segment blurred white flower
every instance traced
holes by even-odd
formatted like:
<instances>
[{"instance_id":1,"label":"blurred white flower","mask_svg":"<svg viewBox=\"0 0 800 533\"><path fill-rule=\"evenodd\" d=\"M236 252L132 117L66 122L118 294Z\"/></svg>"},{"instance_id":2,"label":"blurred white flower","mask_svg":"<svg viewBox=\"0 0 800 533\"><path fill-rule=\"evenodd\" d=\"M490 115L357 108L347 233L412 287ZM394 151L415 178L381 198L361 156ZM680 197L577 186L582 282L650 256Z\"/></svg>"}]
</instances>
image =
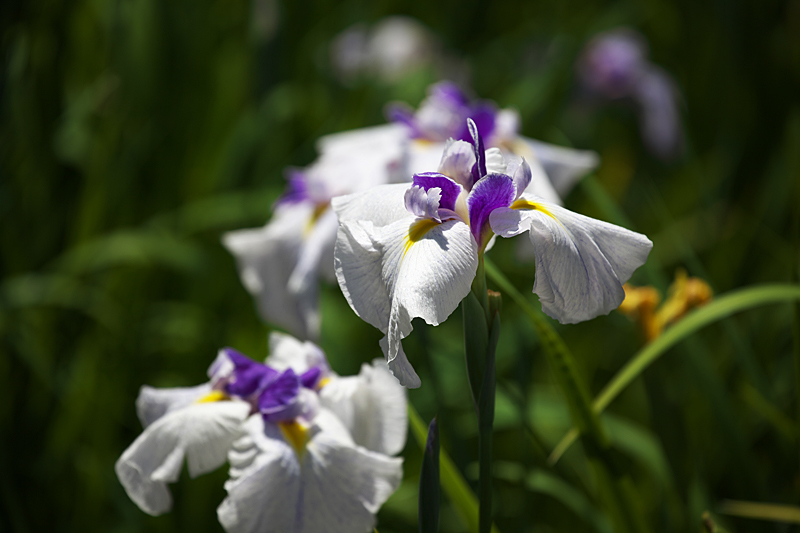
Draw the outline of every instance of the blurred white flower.
<instances>
[{"instance_id":1,"label":"blurred white flower","mask_svg":"<svg viewBox=\"0 0 800 533\"><path fill-rule=\"evenodd\" d=\"M225 484L229 494L218 509L219 520L228 531L333 532L370 531L377 511L402 480L402 459L393 457L405 446L407 428L406 391L391 375L382 358L363 366L358 376L340 377L331 371L322 350L312 343L300 341L284 334L274 333L270 337L270 357L261 364L230 348L222 349L209 369L209 382L196 387L171 389L142 388L136 408L145 430L117 461L116 472L128 495L144 511L155 516L170 510L172 502L166 483L177 481L185 457L192 477L213 470L229 459L232 479Z\"/></svg>"}]
</instances>

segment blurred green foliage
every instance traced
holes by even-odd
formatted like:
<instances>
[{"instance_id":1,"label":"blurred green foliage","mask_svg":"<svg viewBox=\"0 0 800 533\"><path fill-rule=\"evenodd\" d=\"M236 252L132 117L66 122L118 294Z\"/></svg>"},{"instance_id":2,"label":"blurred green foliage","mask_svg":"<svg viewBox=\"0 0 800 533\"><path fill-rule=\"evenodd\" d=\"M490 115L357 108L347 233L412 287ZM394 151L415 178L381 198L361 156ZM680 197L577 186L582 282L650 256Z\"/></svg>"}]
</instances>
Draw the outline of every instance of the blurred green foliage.
<instances>
[{"instance_id":1,"label":"blurred green foliage","mask_svg":"<svg viewBox=\"0 0 800 533\"><path fill-rule=\"evenodd\" d=\"M466 79L478 95L520 110L524 135L599 151L603 165L565 200L569 208L642 231L656 243L648 265L633 280L665 290L678 266L706 279L718 293L757 283L797 281L800 197L800 2L746 0L723 2L640 0L557 2L393 2L230 0L41 0L8 0L0 5L0 273L0 529L14 531L220 531L214 510L224 496L225 469L173 485L174 511L153 519L136 509L115 478L112 464L141 429L133 407L140 385L175 386L200 383L218 348L230 344L258 359L266 355L267 326L262 325L219 238L223 231L263 224L283 186L283 168L310 164L319 135L383 122L382 107L394 98L416 105L438 73L425 67L392 84L367 76L342 84L329 64L329 42L356 21L371 23L391 13L415 16L435 33L448 53L468 67ZM800 450L791 306L783 304L751 310L705 329L670 350L625 391L604 416L616 470L623 472L652 531L699 531L703 512L728 499L792 504L800 501ZM520 309L507 298L497 359L498 383L495 443L496 524L503 532L611 531L580 446L573 446L554 468L545 459L572 424L565 402L541 353L535 333ZM650 157L641 145L634 113L622 104L589 110L577 103L573 66L583 44L596 32L623 25L636 28L649 39L651 59L673 75L682 93L686 151L670 165ZM455 316L436 329L417 324L405 347L424 384L408 396L426 420L438 413L442 445L475 487L478 437L464 367L460 320ZM594 396L642 345L636 326L618 312L577 326L555 326L572 351ZM324 290L322 345L338 373L349 374L377 355L380 333L355 317L335 286ZM404 484L378 515L381 533L415 531L420 450L408 440ZM515 259L513 242L499 242L491 258L525 295L531 288L534 268ZM790 531L764 521L714 516L727 531ZM465 531L456 511L444 502L441 531Z\"/></svg>"}]
</instances>

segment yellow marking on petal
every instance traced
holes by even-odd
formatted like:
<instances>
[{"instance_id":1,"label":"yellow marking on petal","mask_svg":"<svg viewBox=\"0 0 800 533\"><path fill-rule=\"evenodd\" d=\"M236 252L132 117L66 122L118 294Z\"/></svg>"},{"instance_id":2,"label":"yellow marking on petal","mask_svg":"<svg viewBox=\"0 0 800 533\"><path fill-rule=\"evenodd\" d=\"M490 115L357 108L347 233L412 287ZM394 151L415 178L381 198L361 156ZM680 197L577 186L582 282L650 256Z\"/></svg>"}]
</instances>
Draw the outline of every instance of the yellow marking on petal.
<instances>
[{"instance_id":1,"label":"yellow marking on petal","mask_svg":"<svg viewBox=\"0 0 800 533\"><path fill-rule=\"evenodd\" d=\"M409 228L408 234L405 239L405 246L403 252L404 257L412 245L422 239L428 231L429 231L441 223L431 219L422 219L413 223Z\"/></svg>"},{"instance_id":2,"label":"yellow marking on petal","mask_svg":"<svg viewBox=\"0 0 800 533\"><path fill-rule=\"evenodd\" d=\"M419 139L414 139L413 143L419 147L422 148L428 148L433 145L438 143L434 141L423 138L417 138Z\"/></svg>"},{"instance_id":3,"label":"yellow marking on petal","mask_svg":"<svg viewBox=\"0 0 800 533\"><path fill-rule=\"evenodd\" d=\"M541 212L557 221L557 219L551 212L542 205L538 203L534 203L524 199L520 198L511 205L511 209L523 209L536 210Z\"/></svg>"},{"instance_id":4,"label":"yellow marking on petal","mask_svg":"<svg viewBox=\"0 0 800 533\"><path fill-rule=\"evenodd\" d=\"M307 238L312 231L316 223L325 211L330 207L330 203L322 203L315 206L314 210L311 217L308 221L304 229L303 234L303 238Z\"/></svg>"},{"instance_id":5,"label":"yellow marking on petal","mask_svg":"<svg viewBox=\"0 0 800 533\"><path fill-rule=\"evenodd\" d=\"M204 396L194 401L194 403L208 403L228 400L229 398L223 391L217 390L213 390Z\"/></svg>"},{"instance_id":6,"label":"yellow marking on petal","mask_svg":"<svg viewBox=\"0 0 800 533\"><path fill-rule=\"evenodd\" d=\"M278 425L284 437L292 446L299 458L303 453L308 440L308 428L295 420L291 421L279 422Z\"/></svg>"},{"instance_id":7,"label":"yellow marking on petal","mask_svg":"<svg viewBox=\"0 0 800 533\"><path fill-rule=\"evenodd\" d=\"M331 382L331 378L329 377L325 377L320 380L316 386L316 389L319 390L330 383Z\"/></svg>"}]
</instances>

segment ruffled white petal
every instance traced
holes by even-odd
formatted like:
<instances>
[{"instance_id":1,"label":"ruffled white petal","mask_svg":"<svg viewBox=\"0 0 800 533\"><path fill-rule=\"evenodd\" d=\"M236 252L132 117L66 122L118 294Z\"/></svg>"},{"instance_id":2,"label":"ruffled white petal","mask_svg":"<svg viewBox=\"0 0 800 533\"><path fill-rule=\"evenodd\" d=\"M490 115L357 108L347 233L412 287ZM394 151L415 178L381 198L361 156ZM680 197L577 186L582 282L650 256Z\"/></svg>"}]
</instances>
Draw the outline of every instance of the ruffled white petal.
<instances>
[{"instance_id":1,"label":"ruffled white petal","mask_svg":"<svg viewBox=\"0 0 800 533\"><path fill-rule=\"evenodd\" d=\"M167 388L156 388L145 385L141 387L136 402L136 409L138 417L145 428L167 413L187 406L211 392L211 384L207 383L193 387Z\"/></svg>"},{"instance_id":2,"label":"ruffled white petal","mask_svg":"<svg viewBox=\"0 0 800 533\"><path fill-rule=\"evenodd\" d=\"M171 509L172 501L167 484L178 479L185 457L188 464L189 473L193 477L215 469L225 462L227 452L232 442L242 435L241 428L250 411L250 405L237 400L194 404L166 414L147 427L144 431L125 451L114 466L117 476L131 499L146 513L157 516Z\"/></svg>"},{"instance_id":3,"label":"ruffled white petal","mask_svg":"<svg viewBox=\"0 0 800 533\"><path fill-rule=\"evenodd\" d=\"M405 445L408 421L406 391L390 373L385 360L377 359L370 365L364 363L358 376L351 376L335 379L321 389L320 394L321 405L335 413L349 431L355 443L372 451L392 455L399 453Z\"/></svg>"},{"instance_id":4,"label":"ruffled white petal","mask_svg":"<svg viewBox=\"0 0 800 533\"><path fill-rule=\"evenodd\" d=\"M331 372L324 352L315 344L309 341L301 341L289 335L278 332L271 332L269 336L269 357L264 362L279 371L291 368L299 375L313 367L318 367L322 369L324 374Z\"/></svg>"},{"instance_id":5,"label":"ruffled white petal","mask_svg":"<svg viewBox=\"0 0 800 533\"><path fill-rule=\"evenodd\" d=\"M499 236L510 237L529 230L536 257L536 274L533 292L538 295L545 313L563 323L577 323L609 312L619 306L624 298L622 284L628 280L635 269L644 264L653 244L645 236L614 225L574 213L538 198L523 196L527 201L540 205L541 209L497 209L490 216L491 227Z\"/></svg>"},{"instance_id":6,"label":"ruffled white petal","mask_svg":"<svg viewBox=\"0 0 800 533\"><path fill-rule=\"evenodd\" d=\"M229 458L233 477L225 484L228 495L218 509L218 518L227 532L238 533L367 533L375 524L375 513L401 482L402 474L402 460L375 453L354 445L346 430L332 413L322 410L314 420L310 439L300 458L273 425L265 425L259 416L247 420L248 436L235 443Z\"/></svg>"},{"instance_id":7,"label":"ruffled white petal","mask_svg":"<svg viewBox=\"0 0 800 533\"><path fill-rule=\"evenodd\" d=\"M507 164L499 148L488 148L485 152L487 174L496 173L505 174L507 169Z\"/></svg>"},{"instance_id":8,"label":"ruffled white petal","mask_svg":"<svg viewBox=\"0 0 800 533\"><path fill-rule=\"evenodd\" d=\"M317 320L313 313L309 314L307 309L317 307L300 298L287 287L290 277L296 268L306 229L313 219L313 207L309 204L290 204L282 206L276 210L271 221L264 228L241 230L227 233L223 237L223 245L236 257L243 285L256 298L261 316L266 321L283 327L299 337L305 338L316 335L314 328Z\"/></svg>"},{"instance_id":9,"label":"ruffled white petal","mask_svg":"<svg viewBox=\"0 0 800 533\"><path fill-rule=\"evenodd\" d=\"M409 212L405 208L405 194L410 185L405 183L380 186L357 193L337 197L332 200L332 206L338 217L340 223L359 220L372 222L376 226L383 226L409 216Z\"/></svg>"},{"instance_id":10,"label":"ruffled white petal","mask_svg":"<svg viewBox=\"0 0 800 533\"><path fill-rule=\"evenodd\" d=\"M451 178L463 187L468 189L471 187L473 178L471 170L476 161L474 149L472 145L463 141L451 139L445 144L436 143L436 148L429 147L438 151L441 155L441 159L437 167L429 167L428 171L438 170L438 172Z\"/></svg>"},{"instance_id":11,"label":"ruffled white petal","mask_svg":"<svg viewBox=\"0 0 800 533\"><path fill-rule=\"evenodd\" d=\"M409 387L419 386L419 380L404 357L400 341L412 331L411 320L415 317L423 318L428 324L437 325L448 317L469 291L477 269L477 246L466 224L455 219L434 226L416 242L410 244L409 235L412 226L419 221L414 217L407 217L384 227L376 227L368 221L344 222L340 226L335 253L337 278L345 296L353 309L361 318L386 333L385 354L390 368L401 383Z\"/></svg>"},{"instance_id":12,"label":"ruffled white petal","mask_svg":"<svg viewBox=\"0 0 800 533\"><path fill-rule=\"evenodd\" d=\"M577 150L550 144L527 138L521 136L520 140L525 143L534 152L545 171L556 192L563 197L569 193L580 178L592 171L597 167L600 161L598 153L587 150Z\"/></svg>"}]
</instances>

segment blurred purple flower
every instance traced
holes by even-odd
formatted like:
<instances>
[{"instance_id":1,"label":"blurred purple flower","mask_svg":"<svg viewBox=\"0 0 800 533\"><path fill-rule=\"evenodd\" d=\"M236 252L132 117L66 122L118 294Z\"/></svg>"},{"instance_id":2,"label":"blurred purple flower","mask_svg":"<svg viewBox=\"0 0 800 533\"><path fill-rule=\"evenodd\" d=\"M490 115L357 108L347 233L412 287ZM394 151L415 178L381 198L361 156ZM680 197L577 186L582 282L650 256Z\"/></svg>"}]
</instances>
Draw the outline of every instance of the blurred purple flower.
<instances>
[{"instance_id":1,"label":"blurred purple flower","mask_svg":"<svg viewBox=\"0 0 800 533\"><path fill-rule=\"evenodd\" d=\"M605 101L626 100L634 103L639 114L640 130L645 145L651 153L664 160L674 158L680 153L683 143L679 112L677 102L679 95L673 80L665 71L648 60L648 49L644 37L630 29L622 28L598 34L587 44L577 63L577 76L582 87L590 96Z\"/></svg>"}]
</instances>

